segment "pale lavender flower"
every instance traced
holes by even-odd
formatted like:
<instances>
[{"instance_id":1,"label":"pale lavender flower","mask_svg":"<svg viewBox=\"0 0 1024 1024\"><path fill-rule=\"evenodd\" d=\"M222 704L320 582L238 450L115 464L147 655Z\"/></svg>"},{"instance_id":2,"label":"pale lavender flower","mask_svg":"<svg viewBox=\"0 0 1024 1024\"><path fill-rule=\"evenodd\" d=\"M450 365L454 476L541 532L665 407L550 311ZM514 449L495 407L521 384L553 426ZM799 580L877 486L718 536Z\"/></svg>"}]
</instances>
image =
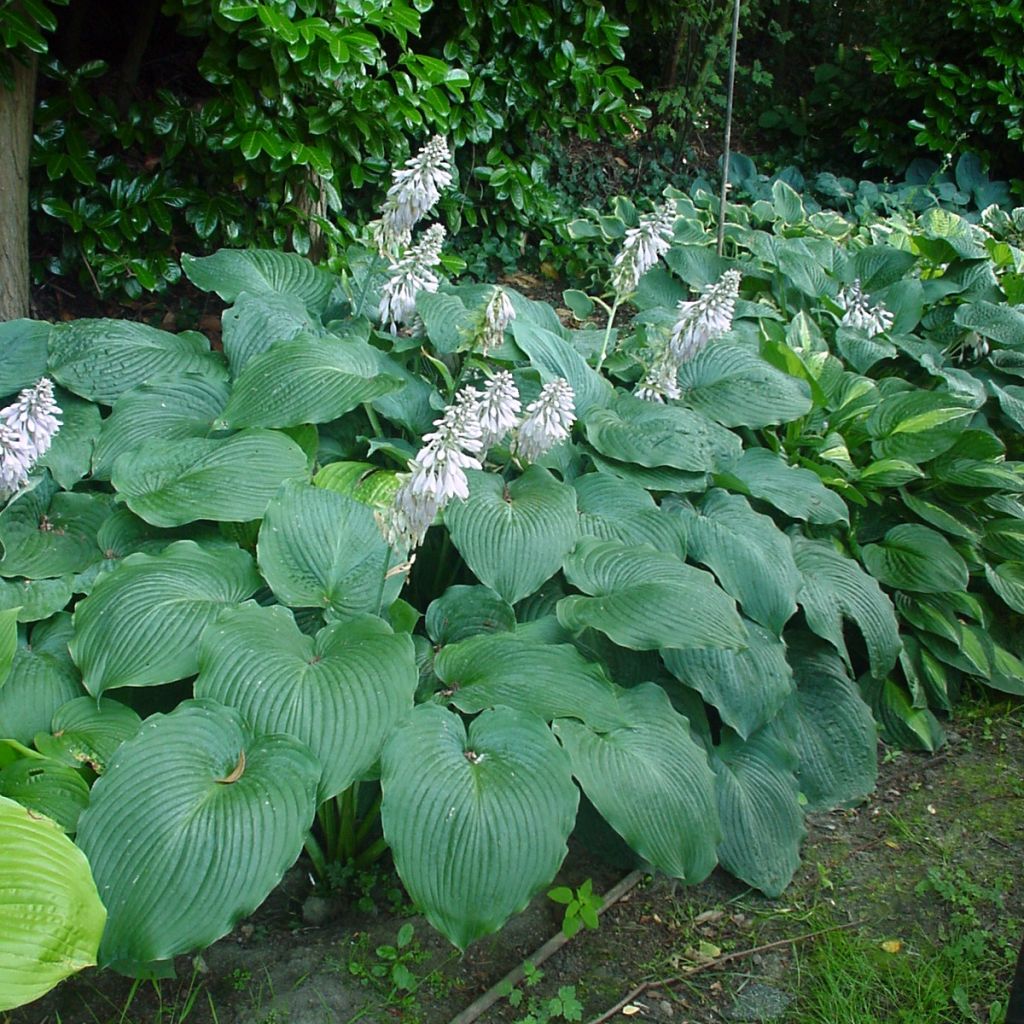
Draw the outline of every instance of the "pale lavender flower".
<instances>
[{"instance_id":1,"label":"pale lavender flower","mask_svg":"<svg viewBox=\"0 0 1024 1024\"><path fill-rule=\"evenodd\" d=\"M872 305L857 279L847 288L841 289L837 297L837 303L845 310L840 325L864 329L870 338L890 330L894 321L894 315L882 304Z\"/></svg>"},{"instance_id":2,"label":"pale lavender flower","mask_svg":"<svg viewBox=\"0 0 1024 1024\"><path fill-rule=\"evenodd\" d=\"M522 461L534 462L557 444L569 437L575 417L573 389L564 378L558 378L545 385L536 401L527 406L525 416L518 429L515 445L515 456Z\"/></svg>"},{"instance_id":3,"label":"pale lavender flower","mask_svg":"<svg viewBox=\"0 0 1024 1024\"><path fill-rule=\"evenodd\" d=\"M481 442L481 450L486 451L503 438L516 426L521 409L519 392L511 373L507 371L499 371L487 384L479 401L477 411L482 433Z\"/></svg>"},{"instance_id":4,"label":"pale lavender flower","mask_svg":"<svg viewBox=\"0 0 1024 1024\"><path fill-rule=\"evenodd\" d=\"M681 392L678 383L678 373L679 365L666 348L656 357L632 394L639 399L659 403L680 398Z\"/></svg>"},{"instance_id":5,"label":"pale lavender flower","mask_svg":"<svg viewBox=\"0 0 1024 1024\"><path fill-rule=\"evenodd\" d=\"M439 263L446 232L442 225L433 224L413 247L389 269L389 278L382 290L379 311L380 319L394 335L399 326L413 324L416 314L415 299L420 292L436 292L439 285L439 279L434 269Z\"/></svg>"},{"instance_id":6,"label":"pale lavender flower","mask_svg":"<svg viewBox=\"0 0 1024 1024\"><path fill-rule=\"evenodd\" d=\"M451 155L446 138L434 136L417 155L407 160L404 169L393 172L393 183L388 191L382 211L382 217L371 225L371 233L382 257L393 259L410 243L413 229L423 216L433 208L442 193L452 182Z\"/></svg>"},{"instance_id":7,"label":"pale lavender flower","mask_svg":"<svg viewBox=\"0 0 1024 1024\"><path fill-rule=\"evenodd\" d=\"M4 500L16 491L27 482L27 474L34 460L30 452L28 442L24 435L0 420L0 501Z\"/></svg>"},{"instance_id":8,"label":"pale lavender flower","mask_svg":"<svg viewBox=\"0 0 1024 1024\"><path fill-rule=\"evenodd\" d=\"M731 329L741 276L737 270L728 270L695 301L680 301L677 308L678 317L668 344L668 352L678 366L690 360L710 342Z\"/></svg>"},{"instance_id":9,"label":"pale lavender flower","mask_svg":"<svg viewBox=\"0 0 1024 1024\"><path fill-rule=\"evenodd\" d=\"M434 425L436 429L423 437L424 444L410 464L410 473L402 475L392 506L376 518L388 546L398 550L415 548L421 544L437 513L453 498L465 500L468 496L467 469L481 469L482 431L477 411L482 397L475 388L464 388Z\"/></svg>"},{"instance_id":10,"label":"pale lavender flower","mask_svg":"<svg viewBox=\"0 0 1024 1024\"><path fill-rule=\"evenodd\" d=\"M676 211L674 202L668 201L655 208L653 212L641 216L637 227L627 230L621 247L613 262L611 277L612 288L616 297L621 299L635 292L641 278L671 246Z\"/></svg>"},{"instance_id":11,"label":"pale lavender flower","mask_svg":"<svg viewBox=\"0 0 1024 1024\"><path fill-rule=\"evenodd\" d=\"M515 311L505 290L497 286L485 309L483 326L479 339L479 344L482 355L486 357L490 350L498 346L502 343L505 331L509 324L515 317Z\"/></svg>"},{"instance_id":12,"label":"pale lavender flower","mask_svg":"<svg viewBox=\"0 0 1024 1024\"><path fill-rule=\"evenodd\" d=\"M42 456L49 448L62 423L57 417L62 411L55 402L52 382L43 376L34 387L22 390L16 402L0 411L0 421L24 436L33 462Z\"/></svg>"}]
</instances>

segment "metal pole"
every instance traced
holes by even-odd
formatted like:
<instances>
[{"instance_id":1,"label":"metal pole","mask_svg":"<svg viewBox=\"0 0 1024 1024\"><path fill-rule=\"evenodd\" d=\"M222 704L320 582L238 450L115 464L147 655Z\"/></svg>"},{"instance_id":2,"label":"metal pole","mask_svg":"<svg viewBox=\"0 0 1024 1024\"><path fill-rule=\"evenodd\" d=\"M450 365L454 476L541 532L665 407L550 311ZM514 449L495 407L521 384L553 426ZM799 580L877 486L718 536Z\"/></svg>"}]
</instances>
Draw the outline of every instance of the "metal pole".
<instances>
[{"instance_id":1,"label":"metal pole","mask_svg":"<svg viewBox=\"0 0 1024 1024\"><path fill-rule=\"evenodd\" d=\"M727 84L727 97L720 205L717 240L717 252L719 256L723 255L725 226L726 206L730 159L731 131L737 50L740 16L741 0L734 0L733 22Z\"/></svg>"}]
</instances>

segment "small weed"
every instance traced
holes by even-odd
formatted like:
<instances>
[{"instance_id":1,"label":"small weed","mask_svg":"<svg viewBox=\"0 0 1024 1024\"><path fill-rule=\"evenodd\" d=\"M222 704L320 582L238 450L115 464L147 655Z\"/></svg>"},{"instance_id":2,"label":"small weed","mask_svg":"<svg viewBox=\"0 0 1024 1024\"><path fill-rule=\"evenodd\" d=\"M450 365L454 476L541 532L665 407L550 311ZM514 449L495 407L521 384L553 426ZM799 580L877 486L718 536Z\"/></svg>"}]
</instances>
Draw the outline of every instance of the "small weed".
<instances>
[{"instance_id":1,"label":"small weed","mask_svg":"<svg viewBox=\"0 0 1024 1024\"><path fill-rule=\"evenodd\" d=\"M562 986L555 997L544 998L528 991L537 987L544 978L544 972L528 960L524 965L524 977L522 989L505 984L501 993L507 999L510 1006L525 1011L523 1016L517 1017L515 1024L549 1024L554 1021L576 1022L582 1020L583 1004L578 1000L575 986Z\"/></svg>"},{"instance_id":2,"label":"small weed","mask_svg":"<svg viewBox=\"0 0 1024 1024\"><path fill-rule=\"evenodd\" d=\"M552 901L565 906L562 930L566 938L573 938L582 928L597 929L599 924L598 915L603 903L602 897L592 892L592 880L588 878L582 885L575 890L566 886L556 887L548 892L548 896Z\"/></svg>"},{"instance_id":3,"label":"small weed","mask_svg":"<svg viewBox=\"0 0 1024 1024\"><path fill-rule=\"evenodd\" d=\"M230 980L233 989L238 992L246 991L251 981L251 972L242 968L237 968L231 973Z\"/></svg>"}]
</instances>

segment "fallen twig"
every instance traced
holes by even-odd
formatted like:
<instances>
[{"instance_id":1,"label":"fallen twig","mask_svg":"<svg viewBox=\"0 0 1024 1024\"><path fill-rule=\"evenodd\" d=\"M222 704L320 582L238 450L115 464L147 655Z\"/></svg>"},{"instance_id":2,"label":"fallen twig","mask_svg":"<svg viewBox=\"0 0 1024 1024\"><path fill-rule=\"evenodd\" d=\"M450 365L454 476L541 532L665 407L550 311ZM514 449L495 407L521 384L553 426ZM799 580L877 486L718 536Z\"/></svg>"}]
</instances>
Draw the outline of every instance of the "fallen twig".
<instances>
[{"instance_id":1,"label":"fallen twig","mask_svg":"<svg viewBox=\"0 0 1024 1024\"><path fill-rule=\"evenodd\" d=\"M588 1022L588 1024L603 1024L617 1014L636 998L651 989L664 988L680 983L694 975L771 949L800 943L834 931L847 930L861 925L864 921L856 921L831 927L789 938L779 940L723 955L703 963L697 964L669 978L650 979L639 984L610 1009Z\"/></svg>"},{"instance_id":2,"label":"fallen twig","mask_svg":"<svg viewBox=\"0 0 1024 1024\"><path fill-rule=\"evenodd\" d=\"M448 1024L470 1024L501 998L513 987L521 982L525 975L524 962L504 976L501 980L452 1019ZM604 895L598 914L602 914L635 887L644 876L644 872L636 870L625 877ZM550 957L569 941L562 931L553 936L526 960L537 967Z\"/></svg>"}]
</instances>

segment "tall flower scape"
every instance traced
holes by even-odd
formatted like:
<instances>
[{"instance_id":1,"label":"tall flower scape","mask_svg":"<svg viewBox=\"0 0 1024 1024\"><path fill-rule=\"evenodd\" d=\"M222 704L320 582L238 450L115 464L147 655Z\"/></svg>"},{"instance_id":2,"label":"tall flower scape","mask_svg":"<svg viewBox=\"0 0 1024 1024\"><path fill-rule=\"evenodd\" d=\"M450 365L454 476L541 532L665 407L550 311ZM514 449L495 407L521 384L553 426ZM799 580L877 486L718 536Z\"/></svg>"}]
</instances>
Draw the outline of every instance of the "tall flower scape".
<instances>
[{"instance_id":1,"label":"tall flower scape","mask_svg":"<svg viewBox=\"0 0 1024 1024\"><path fill-rule=\"evenodd\" d=\"M46 453L61 425L57 417L62 411L55 402L52 382L47 378L41 378L34 387L23 390L16 401L0 412L0 501L6 500L27 482L29 469Z\"/></svg>"}]
</instances>

